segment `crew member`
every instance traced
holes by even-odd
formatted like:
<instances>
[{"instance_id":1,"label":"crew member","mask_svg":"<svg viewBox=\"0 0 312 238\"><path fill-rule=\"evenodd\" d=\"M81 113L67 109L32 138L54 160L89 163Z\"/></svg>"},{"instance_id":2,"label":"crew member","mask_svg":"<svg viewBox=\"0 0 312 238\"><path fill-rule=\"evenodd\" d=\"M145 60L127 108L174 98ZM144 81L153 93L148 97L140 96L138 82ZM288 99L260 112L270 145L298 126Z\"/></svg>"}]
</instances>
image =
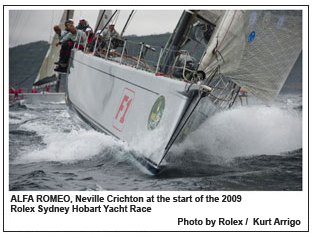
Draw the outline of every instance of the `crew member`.
<instances>
[{"instance_id":1,"label":"crew member","mask_svg":"<svg viewBox=\"0 0 312 238\"><path fill-rule=\"evenodd\" d=\"M46 92L49 92L50 89L49 85L46 85L45 90L46 88Z\"/></svg>"},{"instance_id":2,"label":"crew member","mask_svg":"<svg viewBox=\"0 0 312 238\"><path fill-rule=\"evenodd\" d=\"M53 26L55 27L53 28L55 32L58 36L59 41L57 42L60 42L64 36L68 34L70 32L68 31L61 31L61 28L60 27L56 25L57 26ZM60 43L56 43L56 46L60 45L58 44Z\"/></svg>"},{"instance_id":3,"label":"crew member","mask_svg":"<svg viewBox=\"0 0 312 238\"><path fill-rule=\"evenodd\" d=\"M119 34L115 29L115 25L112 23L110 23L108 29L104 29L103 34L104 41L106 42L106 45L108 45L107 41L108 43L111 37L112 38L111 45L110 49L111 48L115 49L116 48L119 46L119 42L118 39L120 39L120 35Z\"/></svg>"},{"instance_id":4,"label":"crew member","mask_svg":"<svg viewBox=\"0 0 312 238\"><path fill-rule=\"evenodd\" d=\"M86 31L87 38L87 42L88 44L91 43L92 39L94 38L94 34L92 28L87 28Z\"/></svg>"},{"instance_id":5,"label":"crew member","mask_svg":"<svg viewBox=\"0 0 312 238\"><path fill-rule=\"evenodd\" d=\"M248 94L246 90L242 88L240 88L239 95L238 95L242 106L243 106L243 102L242 98L245 97L246 99L246 105L248 105Z\"/></svg>"},{"instance_id":6,"label":"crew member","mask_svg":"<svg viewBox=\"0 0 312 238\"><path fill-rule=\"evenodd\" d=\"M87 28L91 28L92 29L89 25L85 18L80 18L79 24L76 26L76 30L77 29L81 30L86 31Z\"/></svg>"},{"instance_id":7,"label":"crew member","mask_svg":"<svg viewBox=\"0 0 312 238\"><path fill-rule=\"evenodd\" d=\"M69 29L70 33L69 33L65 36L64 36L60 42L62 45L62 49L66 49L60 56L59 62L59 66L55 69L55 71L60 72L66 72L71 50L74 46L74 44L76 44L76 48L83 50L85 42L86 42L87 38L86 34L82 30L76 29L76 28L73 24L69 24Z\"/></svg>"},{"instance_id":8,"label":"crew member","mask_svg":"<svg viewBox=\"0 0 312 238\"><path fill-rule=\"evenodd\" d=\"M58 26L54 26L54 30L57 35L58 35L59 39L59 41L61 41L63 37L69 33L70 32L69 29L69 25L74 24L74 21L71 19L70 19L66 21L65 24L65 30L63 31L60 30L62 29Z\"/></svg>"},{"instance_id":9,"label":"crew member","mask_svg":"<svg viewBox=\"0 0 312 238\"><path fill-rule=\"evenodd\" d=\"M91 41L89 45L89 49L92 53L94 50L95 45L96 41L97 43L96 47L97 51L103 51L101 50L105 47L105 43L106 44L102 35L101 34L101 30L98 30L95 35Z\"/></svg>"},{"instance_id":10,"label":"crew member","mask_svg":"<svg viewBox=\"0 0 312 238\"><path fill-rule=\"evenodd\" d=\"M173 74L175 77L180 78L185 78L190 79L190 78L192 75L192 71L196 70L195 69L194 65L194 61L192 57L191 56L187 54L181 53L178 57L175 70ZM183 76L183 72L184 70L184 74ZM185 70L184 68L185 65Z\"/></svg>"}]
</instances>

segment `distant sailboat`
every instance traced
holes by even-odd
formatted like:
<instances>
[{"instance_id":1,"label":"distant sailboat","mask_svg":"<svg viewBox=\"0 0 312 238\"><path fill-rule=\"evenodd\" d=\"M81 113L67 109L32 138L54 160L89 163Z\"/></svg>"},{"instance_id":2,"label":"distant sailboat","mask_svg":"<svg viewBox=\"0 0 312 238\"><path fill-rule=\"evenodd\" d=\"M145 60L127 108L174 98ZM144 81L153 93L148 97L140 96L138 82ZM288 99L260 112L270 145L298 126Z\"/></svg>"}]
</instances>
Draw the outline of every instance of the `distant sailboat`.
<instances>
[{"instance_id":1,"label":"distant sailboat","mask_svg":"<svg viewBox=\"0 0 312 238\"><path fill-rule=\"evenodd\" d=\"M14 95L10 95L10 104L22 100L27 103L32 103L45 101L50 101L55 102L60 101L64 101L65 94L64 91L64 85L60 93L59 91L61 80L63 85L65 84L65 80L64 76L55 73L54 69L55 65L54 62L58 61L59 54L60 48L55 46L58 41L58 36L55 34L45 57L42 63L38 74L33 84L33 89L45 88L46 86L51 87L55 84L55 90L51 90L51 92L37 93L25 93L23 92L17 95L19 96ZM65 21L73 17L74 10L65 10L62 15L59 25L63 31L65 27Z\"/></svg>"},{"instance_id":2,"label":"distant sailboat","mask_svg":"<svg viewBox=\"0 0 312 238\"><path fill-rule=\"evenodd\" d=\"M58 62L60 47L57 47L56 44L57 43L59 39L57 34L55 34L46 55L41 66L37 77L33 85L35 88L47 86L45 85L52 85L56 84L56 92L60 91L59 90L59 84L61 79L62 79L61 75L55 72L54 70L55 66L54 62ZM61 31L65 29L65 23L68 19L72 19L73 17L74 11L72 10L65 10L61 18L59 25L61 27Z\"/></svg>"}]
</instances>

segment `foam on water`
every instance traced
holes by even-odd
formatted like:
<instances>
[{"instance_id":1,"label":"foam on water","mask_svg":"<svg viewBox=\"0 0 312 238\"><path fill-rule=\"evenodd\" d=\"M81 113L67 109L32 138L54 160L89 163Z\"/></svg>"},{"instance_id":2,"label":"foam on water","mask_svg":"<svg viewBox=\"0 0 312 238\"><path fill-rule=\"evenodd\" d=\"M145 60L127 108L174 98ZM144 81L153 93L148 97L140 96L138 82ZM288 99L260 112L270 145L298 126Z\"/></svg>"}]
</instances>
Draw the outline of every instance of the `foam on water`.
<instances>
[{"instance_id":1,"label":"foam on water","mask_svg":"<svg viewBox=\"0 0 312 238\"><path fill-rule=\"evenodd\" d=\"M302 117L294 110L287 110L279 108L275 106L270 107L264 106L253 106L249 107L241 107L234 109L221 112L213 116L202 124L196 131L192 133L186 141L177 147L177 152L182 153L186 150L199 150L210 156L221 157L228 159L233 157L260 155L264 154L269 155L277 155L282 152L294 150L302 147Z\"/></svg>"},{"instance_id":2,"label":"foam on water","mask_svg":"<svg viewBox=\"0 0 312 238\"><path fill-rule=\"evenodd\" d=\"M116 150L116 147L123 147L123 143L114 139L110 136L91 130L80 129L78 130L73 130L68 133L63 133L59 132L46 134L43 139L46 145L44 148L32 151L30 151L22 156L19 162L27 162L52 161L71 162L79 160L88 159L98 154L104 150Z\"/></svg>"},{"instance_id":3,"label":"foam on water","mask_svg":"<svg viewBox=\"0 0 312 238\"><path fill-rule=\"evenodd\" d=\"M166 145L166 141L164 139L167 135L166 131L162 128L160 127L152 131L148 131L148 133L137 133L139 134L133 136L133 140L130 143L130 145L138 154L143 155L148 158L153 159L153 158L157 159L161 156L162 152L162 148Z\"/></svg>"},{"instance_id":4,"label":"foam on water","mask_svg":"<svg viewBox=\"0 0 312 238\"><path fill-rule=\"evenodd\" d=\"M40 113L36 120L30 120L25 123L19 125L18 129L21 130L34 132L41 137L43 145L36 144L21 154L15 159L14 163L22 163L35 162L48 161L71 162L80 160L89 159L93 156L99 154L103 151L109 153L117 148L121 150L128 151L127 146L122 142L117 140L112 137L96 131L92 129L86 129L72 122L67 110L56 110L46 111Z\"/></svg>"},{"instance_id":5,"label":"foam on water","mask_svg":"<svg viewBox=\"0 0 312 238\"><path fill-rule=\"evenodd\" d=\"M180 145L175 146L175 153L182 154L186 151L199 151L211 157L222 157L227 159L242 156L249 156L265 154L270 155L276 155L280 153L297 149L302 147L302 115L289 107L281 107L281 105L269 107L261 105L247 107L239 107L234 109L221 112L208 119ZM30 148L28 152L24 152L14 161L19 163L41 161L53 161L70 162L79 160L88 159L99 154L104 151L108 153L118 150L123 153L132 152L151 158L159 152L159 146L163 144L166 133L160 128L147 135L134 135L133 140L130 144L131 149L124 143L102 133L97 132L92 129L85 129L73 122L66 110L60 110L57 108L42 114L29 114L25 112L12 113L12 115L19 116L23 119L17 121L21 122L27 118L26 123L20 124L18 129L34 132L42 138L43 145ZM35 120L28 120L35 117L38 118ZM41 115L46 116L37 117Z\"/></svg>"},{"instance_id":6,"label":"foam on water","mask_svg":"<svg viewBox=\"0 0 312 238\"><path fill-rule=\"evenodd\" d=\"M228 161L217 158L221 155L230 157L243 154L268 153L274 149L277 153L301 147L301 117L302 109L297 108L298 116L294 110L286 110L294 107L298 107L296 98L291 98L285 107L286 100L281 99L281 104L271 108L260 106L248 108L239 108L218 114L210 118L180 146L181 152L178 156L169 156L167 161L158 177L149 177L135 159L139 154L154 155L153 151L157 150L157 146L164 142L168 132L157 128L148 135L133 135L133 142L131 148L110 136L100 133L76 123L69 115L65 105L48 104L31 105L31 108L10 108L10 158L10 190L116 190L120 191L125 190L168 191L201 190L205 191L214 190L302 190L302 163L300 149L297 154L284 156L257 156L237 159ZM267 147L254 139L255 135L259 136L258 140L263 140ZM138 171L131 163L132 161L143 173ZM270 131L270 139L266 134Z\"/></svg>"},{"instance_id":7,"label":"foam on water","mask_svg":"<svg viewBox=\"0 0 312 238\"><path fill-rule=\"evenodd\" d=\"M37 116L33 114L22 111L12 111L14 112L10 112L10 124L21 124L29 120L35 119L39 116Z\"/></svg>"}]
</instances>

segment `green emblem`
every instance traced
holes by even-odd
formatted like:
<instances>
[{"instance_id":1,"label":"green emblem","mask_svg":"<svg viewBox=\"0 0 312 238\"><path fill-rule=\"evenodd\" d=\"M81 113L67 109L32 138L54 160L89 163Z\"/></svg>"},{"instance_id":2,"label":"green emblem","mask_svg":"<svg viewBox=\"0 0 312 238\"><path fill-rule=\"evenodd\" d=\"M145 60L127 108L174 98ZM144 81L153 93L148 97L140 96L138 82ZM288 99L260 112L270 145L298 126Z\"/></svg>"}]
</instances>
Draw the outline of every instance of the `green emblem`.
<instances>
[{"instance_id":1,"label":"green emblem","mask_svg":"<svg viewBox=\"0 0 312 238\"><path fill-rule=\"evenodd\" d=\"M160 121L163 114L163 113L165 106L165 98L164 96L160 96L155 102L153 106L149 115L148 120L147 128L150 130L154 130L158 125Z\"/></svg>"}]
</instances>

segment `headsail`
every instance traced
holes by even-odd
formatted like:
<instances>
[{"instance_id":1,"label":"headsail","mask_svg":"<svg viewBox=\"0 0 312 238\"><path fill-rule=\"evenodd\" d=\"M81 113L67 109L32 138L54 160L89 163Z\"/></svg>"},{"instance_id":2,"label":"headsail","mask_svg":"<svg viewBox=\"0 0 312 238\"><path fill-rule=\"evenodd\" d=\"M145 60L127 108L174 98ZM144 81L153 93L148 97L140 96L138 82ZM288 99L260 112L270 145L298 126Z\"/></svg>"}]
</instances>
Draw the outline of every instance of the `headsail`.
<instances>
[{"instance_id":1,"label":"headsail","mask_svg":"<svg viewBox=\"0 0 312 238\"><path fill-rule=\"evenodd\" d=\"M224 76L229 78L237 84L264 101L268 102L276 97L286 80L302 49L302 12L298 10L291 10L287 11L283 10L265 11L224 11L221 17L217 21L215 30L210 40L200 64L199 69L208 74L220 66L220 71ZM214 15L206 12L203 16L208 15Z\"/></svg>"},{"instance_id":2,"label":"headsail","mask_svg":"<svg viewBox=\"0 0 312 238\"><path fill-rule=\"evenodd\" d=\"M56 80L54 68L54 61L58 61L59 53L59 48L55 46L58 41L58 36L55 34L51 43L50 47L42 64L38 75L33 85L38 86L46 84L52 82ZM60 24L61 29L64 30L65 26L65 21L68 19L73 18L73 15L74 11L72 10L66 10L68 11L64 11L64 12L61 19Z\"/></svg>"}]
</instances>

